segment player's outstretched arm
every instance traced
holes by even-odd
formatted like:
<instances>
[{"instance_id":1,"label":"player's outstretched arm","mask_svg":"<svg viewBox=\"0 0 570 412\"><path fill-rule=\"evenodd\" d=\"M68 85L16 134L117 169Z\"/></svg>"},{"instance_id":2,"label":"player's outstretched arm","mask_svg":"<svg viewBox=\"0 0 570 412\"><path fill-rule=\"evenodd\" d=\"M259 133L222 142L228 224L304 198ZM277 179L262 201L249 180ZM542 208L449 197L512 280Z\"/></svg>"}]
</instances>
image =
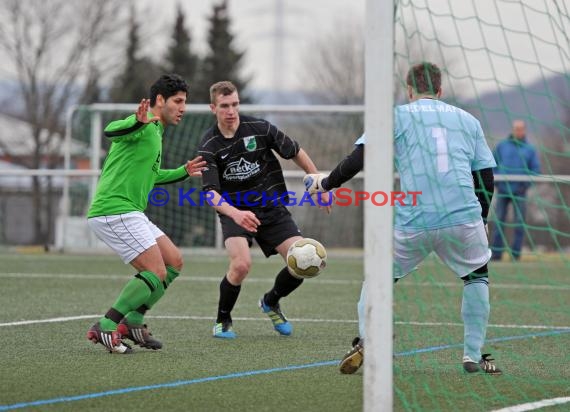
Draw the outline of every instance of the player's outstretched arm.
<instances>
[{"instance_id":1,"label":"player's outstretched arm","mask_svg":"<svg viewBox=\"0 0 570 412\"><path fill-rule=\"evenodd\" d=\"M314 163L307 153L304 149L300 148L298 152L292 159L298 167L305 171L308 174L313 173L319 173Z\"/></svg>"},{"instance_id":2,"label":"player's outstretched arm","mask_svg":"<svg viewBox=\"0 0 570 412\"><path fill-rule=\"evenodd\" d=\"M180 182L185 180L189 177L198 177L202 175L202 171L205 169L206 163L201 156L197 156L197 157L189 161L176 169L159 169L155 183L156 184L170 184Z\"/></svg>"},{"instance_id":3,"label":"player's outstretched arm","mask_svg":"<svg viewBox=\"0 0 570 412\"><path fill-rule=\"evenodd\" d=\"M305 188L307 192L312 195L318 193L323 193L329 191L323 187L322 184L323 179L327 178L327 175L320 173L316 174L308 174L303 177L303 181Z\"/></svg>"},{"instance_id":4,"label":"player's outstretched arm","mask_svg":"<svg viewBox=\"0 0 570 412\"><path fill-rule=\"evenodd\" d=\"M342 160L332 171L328 176L321 174L309 174L304 177L303 181L307 191L312 194L319 192L324 192L329 191L340 186L354 177L359 172L364 168L364 144L358 144L351 153Z\"/></svg>"},{"instance_id":5,"label":"player's outstretched arm","mask_svg":"<svg viewBox=\"0 0 570 412\"><path fill-rule=\"evenodd\" d=\"M198 177L202 175L202 171L205 169L207 162L203 160L202 156L198 156L191 160L188 160L186 164L185 165L185 169L188 175L192 177Z\"/></svg>"},{"instance_id":6,"label":"player's outstretched arm","mask_svg":"<svg viewBox=\"0 0 570 412\"><path fill-rule=\"evenodd\" d=\"M296 156L292 158L295 163L309 175L320 175L314 163L307 153L301 147ZM332 204L329 198L330 194L324 193L321 198L323 204ZM331 206L319 206L319 208L323 208L327 213L330 213L332 208ZM312 192L308 190L312 195L318 191Z\"/></svg>"}]
</instances>

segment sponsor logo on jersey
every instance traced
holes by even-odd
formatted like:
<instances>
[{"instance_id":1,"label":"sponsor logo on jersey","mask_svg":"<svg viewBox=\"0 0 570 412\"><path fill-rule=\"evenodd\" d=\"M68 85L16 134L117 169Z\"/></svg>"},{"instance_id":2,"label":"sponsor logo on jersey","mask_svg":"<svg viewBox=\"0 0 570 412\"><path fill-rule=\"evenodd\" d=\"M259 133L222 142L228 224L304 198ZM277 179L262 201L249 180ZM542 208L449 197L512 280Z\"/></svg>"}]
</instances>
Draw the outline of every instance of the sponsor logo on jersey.
<instances>
[{"instance_id":1,"label":"sponsor logo on jersey","mask_svg":"<svg viewBox=\"0 0 570 412\"><path fill-rule=\"evenodd\" d=\"M243 142L244 140L244 145L247 151L254 151L257 147L256 140L256 136L246 136L248 137L244 137Z\"/></svg>"},{"instance_id":2,"label":"sponsor logo on jersey","mask_svg":"<svg viewBox=\"0 0 570 412\"><path fill-rule=\"evenodd\" d=\"M223 178L227 180L238 181L245 180L255 175L260 172L260 166L257 161L252 163L246 160L243 157L236 161L229 163L223 173Z\"/></svg>"}]
</instances>

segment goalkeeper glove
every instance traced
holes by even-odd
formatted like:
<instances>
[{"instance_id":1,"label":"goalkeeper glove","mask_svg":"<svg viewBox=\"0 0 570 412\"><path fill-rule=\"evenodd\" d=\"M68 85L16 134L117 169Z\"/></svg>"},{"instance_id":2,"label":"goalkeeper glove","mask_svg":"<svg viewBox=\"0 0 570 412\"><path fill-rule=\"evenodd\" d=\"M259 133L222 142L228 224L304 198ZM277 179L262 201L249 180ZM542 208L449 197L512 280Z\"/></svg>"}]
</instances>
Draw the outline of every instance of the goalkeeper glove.
<instances>
[{"instance_id":1,"label":"goalkeeper glove","mask_svg":"<svg viewBox=\"0 0 570 412\"><path fill-rule=\"evenodd\" d=\"M328 176L321 174L308 174L304 176L303 181L307 192L312 195L319 192L326 192L327 190L322 187L322 180Z\"/></svg>"}]
</instances>

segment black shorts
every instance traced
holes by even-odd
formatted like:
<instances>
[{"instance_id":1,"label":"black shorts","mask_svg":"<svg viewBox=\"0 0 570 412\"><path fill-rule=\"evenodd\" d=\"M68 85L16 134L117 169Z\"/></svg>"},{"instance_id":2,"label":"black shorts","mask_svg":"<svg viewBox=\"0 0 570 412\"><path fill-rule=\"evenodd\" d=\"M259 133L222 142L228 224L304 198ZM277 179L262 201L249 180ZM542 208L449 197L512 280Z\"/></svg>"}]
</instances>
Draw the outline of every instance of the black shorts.
<instances>
[{"instance_id":1,"label":"black shorts","mask_svg":"<svg viewBox=\"0 0 570 412\"><path fill-rule=\"evenodd\" d=\"M275 248L289 238L296 236L302 236L300 231L293 219L290 213L285 206L279 205L280 206L263 209L251 209L262 224L257 229L256 233L248 231L237 224L230 218L224 215L219 215L221 224L224 241L231 237L242 237L246 238L250 247L254 238L267 258L268 257L278 253Z\"/></svg>"}]
</instances>

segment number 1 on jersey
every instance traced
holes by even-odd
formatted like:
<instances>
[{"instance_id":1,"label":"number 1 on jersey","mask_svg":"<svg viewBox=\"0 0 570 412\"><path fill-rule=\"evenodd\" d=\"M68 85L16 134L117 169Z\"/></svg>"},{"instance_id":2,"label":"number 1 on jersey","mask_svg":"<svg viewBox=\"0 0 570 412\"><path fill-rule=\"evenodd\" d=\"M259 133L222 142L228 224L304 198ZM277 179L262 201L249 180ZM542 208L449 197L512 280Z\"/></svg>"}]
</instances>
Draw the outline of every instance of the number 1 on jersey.
<instances>
[{"instance_id":1,"label":"number 1 on jersey","mask_svg":"<svg viewBox=\"0 0 570 412\"><path fill-rule=\"evenodd\" d=\"M432 136L436 141L437 164L437 168L438 172L443 173L448 172L449 168L448 159L447 136L447 129L443 128L435 128L435 127L431 129L432 131Z\"/></svg>"}]
</instances>

